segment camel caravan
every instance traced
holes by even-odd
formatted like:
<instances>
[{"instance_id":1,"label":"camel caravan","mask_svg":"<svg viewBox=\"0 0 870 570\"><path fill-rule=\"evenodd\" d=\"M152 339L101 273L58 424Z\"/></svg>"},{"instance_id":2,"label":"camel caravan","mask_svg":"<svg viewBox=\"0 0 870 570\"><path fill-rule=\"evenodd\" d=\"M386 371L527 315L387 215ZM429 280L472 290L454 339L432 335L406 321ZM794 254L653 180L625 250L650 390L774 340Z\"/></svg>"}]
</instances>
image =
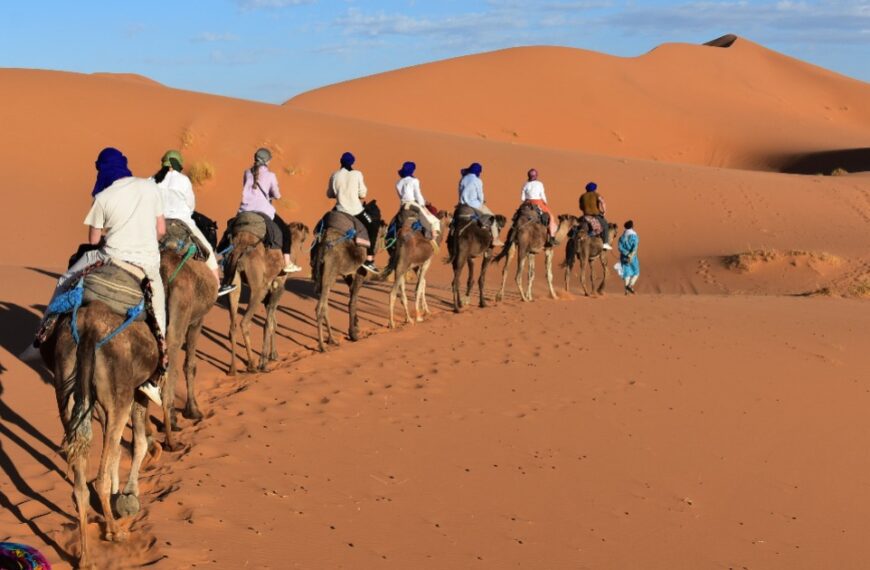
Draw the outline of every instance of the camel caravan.
<instances>
[{"instance_id":1,"label":"camel caravan","mask_svg":"<svg viewBox=\"0 0 870 570\"><path fill-rule=\"evenodd\" d=\"M368 191L351 153L342 154L339 169L330 176L327 194L336 204L311 230L301 222L283 222L271 202L281 197L275 174L267 167L272 157L268 149L259 149L245 174L240 207L218 242L216 224L195 211L195 197L179 151L169 151L162 157L160 170L150 179L133 177L122 152L107 147L99 155L93 205L84 223L89 226L88 243L81 246L54 291L34 342L21 359L41 358L54 377L58 408L65 435L63 449L72 473L80 533L79 566L92 567L86 528L90 503L87 475L94 418L102 425L103 447L95 485L107 541L124 541L127 533L118 520L138 513L138 473L148 455L155 461L164 449L177 450L176 384L182 368L188 390L182 416L195 422L204 418L196 399L196 348L205 317L222 296L228 296L230 375L236 374L236 329L241 330L247 372L267 371L278 358L276 343L277 309L289 275L298 272L304 245L311 235L310 260L319 351L336 344L329 316L330 291L339 279L349 287L348 339L359 339L357 304L364 282L393 280L389 290L389 328L395 328L394 307L398 296L409 325L431 314L426 296L427 272L446 244L445 262L453 266L452 303L455 313L470 304L476 273L480 307L487 306L486 277L490 263L505 260L497 301L503 301L510 262L516 256L516 283L522 301L531 301L536 256L543 253L550 297L557 298L553 282L553 260L557 247L565 242L565 290L575 263L580 261L580 279L585 295L603 294L617 226L604 219L606 207L593 182L580 199L581 215L551 213L537 171L530 171L504 244L498 239L508 220L486 207L480 163L461 169L458 203L452 212L438 210L423 197L413 161L404 163L398 173L399 210L388 224L383 221L376 200L366 200ZM633 294L638 273L637 236L631 221L619 241L620 263L615 267L624 277L626 294ZM132 422L132 462L126 485L120 489L119 471L123 430ZM261 355L256 366L250 326L261 304L266 308ZM146 411L152 401L163 411L163 446L154 439ZM416 280L414 318L409 309L405 286L409 277ZM383 248L390 258L384 270L375 266L375 257ZM249 291L247 306L239 320L239 306L244 285ZM594 263L601 265L600 284L594 286ZM464 291L459 290L465 269L468 274Z\"/></svg>"}]
</instances>

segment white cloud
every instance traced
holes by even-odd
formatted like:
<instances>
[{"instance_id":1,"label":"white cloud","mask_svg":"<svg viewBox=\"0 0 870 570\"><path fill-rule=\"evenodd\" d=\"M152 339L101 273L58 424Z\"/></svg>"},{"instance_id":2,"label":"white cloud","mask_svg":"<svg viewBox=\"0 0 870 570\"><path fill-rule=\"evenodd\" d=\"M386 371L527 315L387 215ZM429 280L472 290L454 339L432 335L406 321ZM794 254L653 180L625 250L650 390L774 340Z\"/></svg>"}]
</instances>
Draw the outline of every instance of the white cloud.
<instances>
[{"instance_id":1,"label":"white cloud","mask_svg":"<svg viewBox=\"0 0 870 570\"><path fill-rule=\"evenodd\" d=\"M227 42L235 41L239 39L237 35L229 33L202 32L191 38L193 42L204 43Z\"/></svg>"},{"instance_id":2,"label":"white cloud","mask_svg":"<svg viewBox=\"0 0 870 570\"><path fill-rule=\"evenodd\" d=\"M313 3L315 0L236 0L236 4L241 8L245 10L268 9L276 9L300 5Z\"/></svg>"}]
</instances>

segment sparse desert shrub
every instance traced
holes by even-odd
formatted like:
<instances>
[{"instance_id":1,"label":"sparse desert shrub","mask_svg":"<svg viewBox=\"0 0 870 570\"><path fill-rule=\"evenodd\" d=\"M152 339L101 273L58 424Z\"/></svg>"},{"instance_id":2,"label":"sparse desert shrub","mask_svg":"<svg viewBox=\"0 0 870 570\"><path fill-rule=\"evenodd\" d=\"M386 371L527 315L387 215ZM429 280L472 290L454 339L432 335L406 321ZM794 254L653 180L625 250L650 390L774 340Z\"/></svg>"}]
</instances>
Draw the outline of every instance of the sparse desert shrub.
<instances>
[{"instance_id":1,"label":"sparse desert shrub","mask_svg":"<svg viewBox=\"0 0 870 570\"><path fill-rule=\"evenodd\" d=\"M301 168L290 165L291 166L287 166L283 169L285 173L291 176L298 175L296 174L301 174Z\"/></svg>"},{"instance_id":2,"label":"sparse desert shrub","mask_svg":"<svg viewBox=\"0 0 870 570\"><path fill-rule=\"evenodd\" d=\"M833 176L839 176L848 175L849 173L848 171L843 168L837 168L832 171L830 175Z\"/></svg>"},{"instance_id":3,"label":"sparse desert shrub","mask_svg":"<svg viewBox=\"0 0 870 570\"><path fill-rule=\"evenodd\" d=\"M215 170L212 164L207 161L195 161L189 168L187 174L194 186L200 186L213 178L215 174Z\"/></svg>"},{"instance_id":4,"label":"sparse desert shrub","mask_svg":"<svg viewBox=\"0 0 870 570\"><path fill-rule=\"evenodd\" d=\"M855 282L850 288L850 293L857 297L863 298L870 297L870 281L862 279Z\"/></svg>"},{"instance_id":5,"label":"sparse desert shrub","mask_svg":"<svg viewBox=\"0 0 870 570\"><path fill-rule=\"evenodd\" d=\"M754 249L746 252L724 256L722 259L723 263L727 269L744 272L749 271L754 263L762 261L766 262L771 261L777 258L778 254L775 250L769 249Z\"/></svg>"},{"instance_id":6,"label":"sparse desert shrub","mask_svg":"<svg viewBox=\"0 0 870 570\"><path fill-rule=\"evenodd\" d=\"M190 128L185 128L182 132L180 138L181 148L184 149L190 148L194 144L195 140L195 136L193 132Z\"/></svg>"}]
</instances>

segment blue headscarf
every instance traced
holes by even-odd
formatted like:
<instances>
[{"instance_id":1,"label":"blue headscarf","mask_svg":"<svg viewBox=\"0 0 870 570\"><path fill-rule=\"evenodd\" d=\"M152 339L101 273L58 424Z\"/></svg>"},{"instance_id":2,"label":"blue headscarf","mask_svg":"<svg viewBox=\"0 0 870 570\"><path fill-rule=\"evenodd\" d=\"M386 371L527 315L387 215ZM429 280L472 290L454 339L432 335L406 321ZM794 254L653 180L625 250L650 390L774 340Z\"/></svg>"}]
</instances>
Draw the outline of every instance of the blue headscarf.
<instances>
[{"instance_id":1,"label":"blue headscarf","mask_svg":"<svg viewBox=\"0 0 870 570\"><path fill-rule=\"evenodd\" d=\"M589 182L586 186L585 188L587 192L595 192L597 189L597 184L594 182Z\"/></svg>"},{"instance_id":2,"label":"blue headscarf","mask_svg":"<svg viewBox=\"0 0 870 570\"><path fill-rule=\"evenodd\" d=\"M479 177L482 172L482 166L478 163L474 162L476 163L473 163L466 169L467 173L470 173L475 175Z\"/></svg>"},{"instance_id":3,"label":"blue headscarf","mask_svg":"<svg viewBox=\"0 0 870 570\"><path fill-rule=\"evenodd\" d=\"M355 158L353 154L349 152L344 152L340 159L340 163L342 167L348 170L352 170L352 167L355 162Z\"/></svg>"},{"instance_id":4,"label":"blue headscarf","mask_svg":"<svg viewBox=\"0 0 870 570\"><path fill-rule=\"evenodd\" d=\"M110 186L119 179L132 176L132 174L127 165L127 158L118 150L111 147L107 147L100 152L95 163L97 171L96 181L91 196L95 196Z\"/></svg>"},{"instance_id":5,"label":"blue headscarf","mask_svg":"<svg viewBox=\"0 0 870 570\"><path fill-rule=\"evenodd\" d=\"M410 176L414 176L413 175L416 169L415 163L410 161L405 161L400 169L397 174L402 178Z\"/></svg>"}]
</instances>

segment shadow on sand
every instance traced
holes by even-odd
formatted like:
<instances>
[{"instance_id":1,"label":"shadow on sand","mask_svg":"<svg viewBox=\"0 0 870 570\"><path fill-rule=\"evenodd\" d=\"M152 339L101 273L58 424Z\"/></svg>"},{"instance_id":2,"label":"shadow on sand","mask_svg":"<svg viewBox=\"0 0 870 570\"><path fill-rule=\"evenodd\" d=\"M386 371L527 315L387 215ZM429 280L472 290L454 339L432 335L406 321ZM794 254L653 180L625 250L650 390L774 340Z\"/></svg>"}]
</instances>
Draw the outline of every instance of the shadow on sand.
<instances>
[{"instance_id":1,"label":"shadow on sand","mask_svg":"<svg viewBox=\"0 0 870 570\"><path fill-rule=\"evenodd\" d=\"M858 149L847 149L833 150L782 157L778 160L780 172L794 174L819 175L817 174L829 175L837 169L842 169L850 173L870 171L870 148L860 148Z\"/></svg>"}]
</instances>

